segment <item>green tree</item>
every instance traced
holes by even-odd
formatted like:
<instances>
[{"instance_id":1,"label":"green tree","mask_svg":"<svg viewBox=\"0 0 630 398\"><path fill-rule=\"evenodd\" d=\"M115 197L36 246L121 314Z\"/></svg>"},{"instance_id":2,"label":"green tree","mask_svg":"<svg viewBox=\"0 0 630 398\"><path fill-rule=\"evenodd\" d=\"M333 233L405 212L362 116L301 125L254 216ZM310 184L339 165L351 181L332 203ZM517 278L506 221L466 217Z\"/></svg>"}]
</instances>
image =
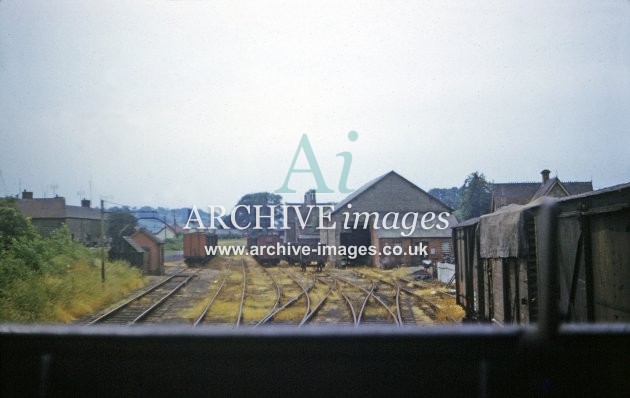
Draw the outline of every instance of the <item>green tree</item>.
<instances>
[{"instance_id":1,"label":"green tree","mask_svg":"<svg viewBox=\"0 0 630 398\"><path fill-rule=\"evenodd\" d=\"M16 239L24 239L31 240L38 237L38 233L27 217L22 214L17 205L16 199L12 198L0 198L0 252L9 248Z\"/></svg>"},{"instance_id":2,"label":"green tree","mask_svg":"<svg viewBox=\"0 0 630 398\"><path fill-rule=\"evenodd\" d=\"M110 212L107 223L107 234L112 240L112 247L118 247L123 237L133 234L137 225L137 221L134 215L128 211L121 210Z\"/></svg>"},{"instance_id":3,"label":"green tree","mask_svg":"<svg viewBox=\"0 0 630 398\"><path fill-rule=\"evenodd\" d=\"M246 226L249 222L251 230L256 224L256 213L253 205L259 205L263 206L260 212L261 217L260 222L260 226L265 229L270 228L270 219L266 217L270 215L270 210L269 206L273 205L278 206L275 210L274 215L274 220L277 226L282 222L282 210L280 206L282 203L282 199L281 195L267 192L258 192L244 195L238 202L237 205L248 205L250 210L249 212L244 208L238 208L235 215L235 219L239 226Z\"/></svg>"},{"instance_id":4,"label":"green tree","mask_svg":"<svg viewBox=\"0 0 630 398\"><path fill-rule=\"evenodd\" d=\"M480 216L490 212L492 185L486 181L484 174L477 171L475 171L467 177L461 189L461 204L455 213L458 218L464 220Z\"/></svg>"},{"instance_id":5,"label":"green tree","mask_svg":"<svg viewBox=\"0 0 630 398\"><path fill-rule=\"evenodd\" d=\"M427 192L445 204L453 209L457 209L461 203L461 192L460 188L454 187L449 188L433 188Z\"/></svg>"}]
</instances>

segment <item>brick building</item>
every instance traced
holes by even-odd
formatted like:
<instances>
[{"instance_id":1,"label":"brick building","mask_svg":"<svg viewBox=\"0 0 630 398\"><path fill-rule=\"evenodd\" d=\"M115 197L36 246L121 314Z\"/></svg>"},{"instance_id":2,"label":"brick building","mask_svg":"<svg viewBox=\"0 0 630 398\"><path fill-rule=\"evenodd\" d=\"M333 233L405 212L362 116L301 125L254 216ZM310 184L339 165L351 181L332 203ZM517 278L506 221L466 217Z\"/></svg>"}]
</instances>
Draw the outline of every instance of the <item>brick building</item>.
<instances>
[{"instance_id":1,"label":"brick building","mask_svg":"<svg viewBox=\"0 0 630 398\"><path fill-rule=\"evenodd\" d=\"M100 236L101 220L101 213L99 209L91 208L89 200L83 199L80 206L67 205L65 198L61 197L49 198L33 198L33 192L23 191L22 198L17 201L18 207L23 214L31 219L31 221L41 235L47 238L56 229L60 228L63 224L67 225L73 239L81 243L89 246L93 246L98 244Z\"/></svg>"},{"instance_id":2,"label":"brick building","mask_svg":"<svg viewBox=\"0 0 630 398\"><path fill-rule=\"evenodd\" d=\"M316 189L311 189L304 194L304 203L285 203L290 206L287 210L287 225L289 229L285 231L284 242L300 245L303 244L317 244L320 240L320 233L318 229L319 209L316 205L334 205L330 202L324 203L317 203L316 194ZM297 211L304 222L304 228L298 217Z\"/></svg>"},{"instance_id":3,"label":"brick building","mask_svg":"<svg viewBox=\"0 0 630 398\"><path fill-rule=\"evenodd\" d=\"M561 182L557 176L550 179L550 170L541 170L542 182L497 183L493 184L491 208L491 213L502 207L512 204L524 205L540 197L545 196L560 198L592 191L593 189L592 181L584 182Z\"/></svg>"},{"instance_id":4,"label":"brick building","mask_svg":"<svg viewBox=\"0 0 630 398\"><path fill-rule=\"evenodd\" d=\"M359 263L382 267L401 265L419 265L423 260L440 261L452 255L450 225L456 225L456 219L452 214L452 209L394 171L392 171L367 183L337 204L331 214L330 226L335 225L335 229L320 229L321 244L337 246L375 246L377 254L359 259ZM401 228L385 229L374 223L373 217L366 228L360 223L354 229L355 213L376 213L381 221L387 213L394 212L402 216L407 213L418 213L421 218L424 214L432 212L436 214L449 213L445 218L448 222L449 227L442 229L435 228L423 229L417 223L412 232ZM405 254L398 255L382 253L386 245L389 249L398 245ZM328 259L333 265L340 265L345 261L344 256L332 254ZM421 244L427 248L427 256L413 252L413 247L417 247ZM344 228L344 220L348 218L349 229ZM402 236L400 232L404 232L410 236Z\"/></svg>"},{"instance_id":5,"label":"brick building","mask_svg":"<svg viewBox=\"0 0 630 398\"><path fill-rule=\"evenodd\" d=\"M152 275L164 275L164 244L162 240L144 228L140 228L129 238L137 245L134 247L141 247L144 251L142 268L144 273Z\"/></svg>"}]
</instances>

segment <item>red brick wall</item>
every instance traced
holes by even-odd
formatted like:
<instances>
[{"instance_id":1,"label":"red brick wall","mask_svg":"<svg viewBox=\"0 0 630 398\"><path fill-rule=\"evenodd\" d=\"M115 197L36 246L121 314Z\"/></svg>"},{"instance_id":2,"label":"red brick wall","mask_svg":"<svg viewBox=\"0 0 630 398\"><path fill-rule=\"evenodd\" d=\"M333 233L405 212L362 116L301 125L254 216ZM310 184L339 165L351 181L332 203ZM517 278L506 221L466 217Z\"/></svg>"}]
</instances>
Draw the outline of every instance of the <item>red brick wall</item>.
<instances>
[{"instance_id":1,"label":"red brick wall","mask_svg":"<svg viewBox=\"0 0 630 398\"><path fill-rule=\"evenodd\" d=\"M392 254L388 256L382 254L373 259L374 265L379 266L396 266L398 265L413 266L419 265L422 259L418 256L413 256L409 254L412 250L412 246L416 246L422 241L427 247L428 259L434 262L443 260L443 258L450 254L442 252L442 243L446 242L451 246L451 238L408 238L402 237L398 239L385 238L379 239L377 243L372 243L382 252L384 246L388 246L392 247L398 244L402 246L403 250L406 254L398 256Z\"/></svg>"},{"instance_id":2,"label":"red brick wall","mask_svg":"<svg viewBox=\"0 0 630 398\"><path fill-rule=\"evenodd\" d=\"M132 239L149 253L148 263L145 263L143 268L146 273L153 275L162 275L164 272L164 252L163 245L157 243L142 231L137 231L132 237Z\"/></svg>"}]
</instances>

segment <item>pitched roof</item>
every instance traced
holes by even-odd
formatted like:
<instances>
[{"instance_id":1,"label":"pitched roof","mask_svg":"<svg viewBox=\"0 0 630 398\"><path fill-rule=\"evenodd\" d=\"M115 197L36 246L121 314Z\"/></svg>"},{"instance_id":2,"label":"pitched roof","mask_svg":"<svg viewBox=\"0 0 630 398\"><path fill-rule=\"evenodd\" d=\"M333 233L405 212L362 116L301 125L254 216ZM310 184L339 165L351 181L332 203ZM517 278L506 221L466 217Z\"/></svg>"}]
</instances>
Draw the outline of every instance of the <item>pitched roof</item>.
<instances>
[{"instance_id":1,"label":"pitched roof","mask_svg":"<svg viewBox=\"0 0 630 398\"><path fill-rule=\"evenodd\" d=\"M493 210L511 204L516 204L523 205L542 196L546 195L552 190L554 186L559 186L568 196L593 191L592 182L562 182L556 177L549 179L543 183L530 182L518 183L494 183L492 192Z\"/></svg>"},{"instance_id":2,"label":"pitched roof","mask_svg":"<svg viewBox=\"0 0 630 398\"><path fill-rule=\"evenodd\" d=\"M65 218L65 198L47 198L45 199L18 199L17 204L23 214L34 219L41 218Z\"/></svg>"},{"instance_id":3,"label":"pitched roof","mask_svg":"<svg viewBox=\"0 0 630 398\"><path fill-rule=\"evenodd\" d=\"M427 195L428 198L433 201L444 207L450 211L452 211L452 209L441 201L428 193L393 170L368 182L353 192L345 198L340 202L336 204L334 209L332 213L335 214L347 205L362 195L376 186L376 185L387 177L392 176L396 176L410 185L415 189L418 190Z\"/></svg>"},{"instance_id":4,"label":"pitched roof","mask_svg":"<svg viewBox=\"0 0 630 398\"><path fill-rule=\"evenodd\" d=\"M494 183L492 193L494 198L502 198L503 202L498 204L502 206L513 203L520 204L524 204L528 202L530 198L534 195L541 184L539 183Z\"/></svg>"},{"instance_id":5,"label":"pitched roof","mask_svg":"<svg viewBox=\"0 0 630 398\"><path fill-rule=\"evenodd\" d=\"M101 215L99 209L92 208L88 207L76 206L66 206L65 210L66 212L66 218L89 219L96 220L100 220Z\"/></svg>"},{"instance_id":6,"label":"pitched roof","mask_svg":"<svg viewBox=\"0 0 630 398\"><path fill-rule=\"evenodd\" d=\"M333 213L337 212L340 209L344 207L353 200L371 188L377 183L391 173L396 173L393 171L385 174L374 179L369 181L346 197L340 202L335 205L335 209Z\"/></svg>"},{"instance_id":7,"label":"pitched roof","mask_svg":"<svg viewBox=\"0 0 630 398\"><path fill-rule=\"evenodd\" d=\"M165 224L158 230L157 234L158 234L162 233L166 228L174 233L181 233L184 231L182 227L178 225L174 226L169 224Z\"/></svg>"},{"instance_id":8,"label":"pitched roof","mask_svg":"<svg viewBox=\"0 0 630 398\"><path fill-rule=\"evenodd\" d=\"M21 212L32 219L65 219L67 218L100 220L100 210L88 207L66 205L64 197L57 197L55 198L18 199L17 204Z\"/></svg>"},{"instance_id":9,"label":"pitched roof","mask_svg":"<svg viewBox=\"0 0 630 398\"><path fill-rule=\"evenodd\" d=\"M156 236L146 229L141 227L137 229L131 237L132 239L139 234L143 234L153 241L158 244L164 244L163 240Z\"/></svg>"},{"instance_id":10,"label":"pitched roof","mask_svg":"<svg viewBox=\"0 0 630 398\"><path fill-rule=\"evenodd\" d=\"M123 238L136 252L140 253L144 253L145 251L142 247L137 244L131 237L125 236Z\"/></svg>"},{"instance_id":11,"label":"pitched roof","mask_svg":"<svg viewBox=\"0 0 630 398\"><path fill-rule=\"evenodd\" d=\"M562 182L562 185L566 188L570 195L576 195L584 193L593 191L592 180L587 182Z\"/></svg>"}]
</instances>

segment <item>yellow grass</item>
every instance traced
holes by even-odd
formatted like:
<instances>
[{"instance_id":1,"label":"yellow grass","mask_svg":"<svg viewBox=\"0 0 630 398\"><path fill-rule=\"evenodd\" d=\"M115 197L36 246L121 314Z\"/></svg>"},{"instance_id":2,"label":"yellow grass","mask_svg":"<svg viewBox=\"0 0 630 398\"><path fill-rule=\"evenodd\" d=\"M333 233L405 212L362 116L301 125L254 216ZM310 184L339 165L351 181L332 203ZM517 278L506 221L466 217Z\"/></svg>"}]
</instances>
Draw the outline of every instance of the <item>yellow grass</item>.
<instances>
[{"instance_id":1,"label":"yellow grass","mask_svg":"<svg viewBox=\"0 0 630 398\"><path fill-rule=\"evenodd\" d=\"M92 265L92 259L81 258L66 265L65 271L53 274L32 275L29 279L16 280L10 287L11 302L1 303L3 321L70 323L80 317L92 313L121 299L131 291L144 285L145 281L138 270L123 262L106 262L106 282L102 286L101 281L100 263L96 260Z\"/></svg>"}]
</instances>

